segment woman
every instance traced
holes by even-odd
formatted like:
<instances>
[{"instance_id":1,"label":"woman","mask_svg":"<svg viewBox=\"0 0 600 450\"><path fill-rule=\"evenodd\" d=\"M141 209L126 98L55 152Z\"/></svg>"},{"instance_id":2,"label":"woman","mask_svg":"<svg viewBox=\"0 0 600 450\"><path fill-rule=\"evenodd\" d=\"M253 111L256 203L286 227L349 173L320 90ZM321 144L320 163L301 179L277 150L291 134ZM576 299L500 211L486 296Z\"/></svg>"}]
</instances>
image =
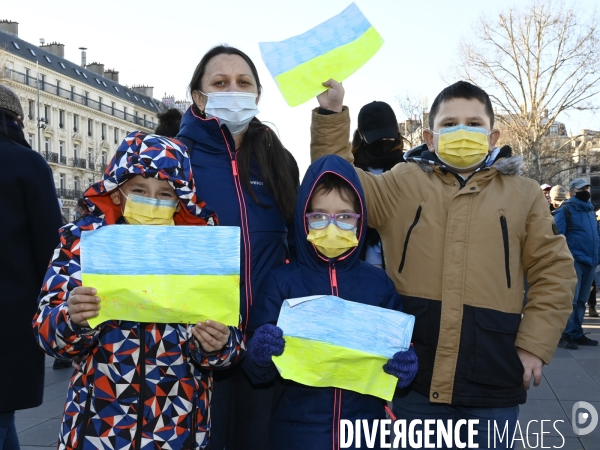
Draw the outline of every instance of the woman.
<instances>
[{"instance_id":1,"label":"woman","mask_svg":"<svg viewBox=\"0 0 600 450\"><path fill-rule=\"evenodd\" d=\"M358 127L355 131L352 142L352 151L354 155L354 165L366 171L376 174L380 174L389 170L398 163L403 161L403 139L398 130L398 123L395 115L389 104L379 101L374 101L361 108L358 117ZM379 233L374 228L367 228L366 243L362 248L359 258L385 270L385 266Z\"/></svg>"},{"instance_id":2,"label":"woman","mask_svg":"<svg viewBox=\"0 0 600 450\"><path fill-rule=\"evenodd\" d=\"M182 119L179 137L189 148L198 195L210 204L219 205L217 212L221 225L241 227L240 295L242 322L246 328L256 293L268 272L289 258L286 222L291 224L299 181L298 169L294 158L283 146L273 131L255 117L262 89L255 65L246 54L233 47L216 46L203 56L194 73L190 85L193 103ZM271 387L253 388L238 367L215 374L212 416L211 449L223 450L228 436L227 449L259 449L267 446L272 391Z\"/></svg>"}]
</instances>

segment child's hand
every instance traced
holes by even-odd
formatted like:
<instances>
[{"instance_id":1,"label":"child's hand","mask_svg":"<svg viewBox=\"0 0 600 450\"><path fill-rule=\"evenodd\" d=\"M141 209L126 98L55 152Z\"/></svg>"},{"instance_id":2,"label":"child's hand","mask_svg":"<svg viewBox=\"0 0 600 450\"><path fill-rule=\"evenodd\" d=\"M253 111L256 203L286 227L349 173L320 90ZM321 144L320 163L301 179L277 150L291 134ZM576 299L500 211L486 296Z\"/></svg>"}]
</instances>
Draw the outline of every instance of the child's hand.
<instances>
[{"instance_id":1,"label":"child's hand","mask_svg":"<svg viewBox=\"0 0 600 450\"><path fill-rule=\"evenodd\" d=\"M251 361L257 365L263 367L269 367L272 363L272 356L278 356L282 355L285 346L285 342L281 328L271 324L265 324L258 328L249 343L248 352Z\"/></svg>"},{"instance_id":2,"label":"child's hand","mask_svg":"<svg viewBox=\"0 0 600 450\"><path fill-rule=\"evenodd\" d=\"M230 330L225 324L213 321L207 320L204 322L197 322L195 326L192 329L192 333L199 342L204 351L210 353L221 350L228 342L230 335Z\"/></svg>"},{"instance_id":3,"label":"child's hand","mask_svg":"<svg viewBox=\"0 0 600 450\"><path fill-rule=\"evenodd\" d=\"M344 94L344 89L342 84L330 78L328 81L322 83L322 85L330 89L328 89L317 96L317 99L321 108L338 113L342 111Z\"/></svg>"},{"instance_id":4,"label":"child's hand","mask_svg":"<svg viewBox=\"0 0 600 450\"><path fill-rule=\"evenodd\" d=\"M89 324L87 319L97 316L100 309L100 298L95 295L97 291L93 288L80 286L75 288L71 292L67 301L67 310L69 315L74 323L80 326L90 328Z\"/></svg>"},{"instance_id":5,"label":"child's hand","mask_svg":"<svg viewBox=\"0 0 600 450\"><path fill-rule=\"evenodd\" d=\"M418 367L418 358L411 345L408 351L400 352L395 353L392 359L388 360L388 363L383 366L384 372L385 372L398 378L398 387L403 388L408 386L412 382L416 375Z\"/></svg>"}]
</instances>

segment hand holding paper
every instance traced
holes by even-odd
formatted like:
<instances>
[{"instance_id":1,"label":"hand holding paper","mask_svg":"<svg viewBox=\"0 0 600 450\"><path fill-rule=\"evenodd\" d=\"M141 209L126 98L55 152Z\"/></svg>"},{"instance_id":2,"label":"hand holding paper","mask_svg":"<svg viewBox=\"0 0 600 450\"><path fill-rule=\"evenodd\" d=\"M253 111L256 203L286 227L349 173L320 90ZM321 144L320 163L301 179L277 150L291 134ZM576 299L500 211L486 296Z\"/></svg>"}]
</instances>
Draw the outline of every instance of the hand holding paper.
<instances>
[{"instance_id":1,"label":"hand holding paper","mask_svg":"<svg viewBox=\"0 0 600 450\"><path fill-rule=\"evenodd\" d=\"M408 351L402 351L395 353L393 357L383 366L385 372L398 378L397 386L401 388L407 387L413 380L416 375L418 368L418 358L412 346Z\"/></svg>"},{"instance_id":2,"label":"hand holding paper","mask_svg":"<svg viewBox=\"0 0 600 450\"><path fill-rule=\"evenodd\" d=\"M344 95L345 91L342 84L333 79L329 79L328 81L322 83L323 86L329 88L317 96L317 99L321 108L338 113L342 111Z\"/></svg>"},{"instance_id":3,"label":"hand holding paper","mask_svg":"<svg viewBox=\"0 0 600 450\"><path fill-rule=\"evenodd\" d=\"M205 352L212 353L221 350L228 342L230 334L229 328L225 324L213 321L207 320L204 322L197 322L195 326L192 329L192 333L198 341Z\"/></svg>"},{"instance_id":4,"label":"hand holding paper","mask_svg":"<svg viewBox=\"0 0 600 450\"><path fill-rule=\"evenodd\" d=\"M67 302L67 310L72 322L80 326L86 327L90 328L90 326L87 320L97 316L100 308L100 298L96 296L96 288L78 286L70 292Z\"/></svg>"}]
</instances>

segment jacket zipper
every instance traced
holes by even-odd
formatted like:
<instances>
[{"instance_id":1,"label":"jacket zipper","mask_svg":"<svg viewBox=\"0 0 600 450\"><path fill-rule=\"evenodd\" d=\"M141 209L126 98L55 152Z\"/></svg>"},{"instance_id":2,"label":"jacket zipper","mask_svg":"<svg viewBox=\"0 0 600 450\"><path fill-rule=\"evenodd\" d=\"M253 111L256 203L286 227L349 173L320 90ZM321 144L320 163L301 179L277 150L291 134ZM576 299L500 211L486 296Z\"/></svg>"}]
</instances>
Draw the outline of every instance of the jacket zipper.
<instances>
[{"instance_id":1,"label":"jacket zipper","mask_svg":"<svg viewBox=\"0 0 600 450\"><path fill-rule=\"evenodd\" d=\"M414 227L418 224L422 210L422 206L419 206L416 213L415 218L408 230L404 244L403 251L400 264L399 266L398 273L402 273L405 264L406 254L410 237Z\"/></svg>"},{"instance_id":2,"label":"jacket zipper","mask_svg":"<svg viewBox=\"0 0 600 450\"><path fill-rule=\"evenodd\" d=\"M140 342L140 354L139 358L140 372L140 388L138 404L137 421L137 426L135 438L135 450L139 450L141 447L143 420L145 389L145 324L141 322L139 326L140 332L139 340Z\"/></svg>"},{"instance_id":3,"label":"jacket zipper","mask_svg":"<svg viewBox=\"0 0 600 450\"><path fill-rule=\"evenodd\" d=\"M508 288L511 288L510 261L509 263L509 241L507 223L505 216L500 216L500 221L502 232L503 242L504 246L505 266L506 275L507 283Z\"/></svg>"},{"instance_id":4,"label":"jacket zipper","mask_svg":"<svg viewBox=\"0 0 600 450\"><path fill-rule=\"evenodd\" d=\"M342 393L341 389L334 388L333 416L332 433L332 450L339 450L339 426L341 415L341 399ZM329 272L332 295L339 296L339 292L337 278L337 272L335 267L335 263L331 262L329 264Z\"/></svg>"},{"instance_id":5,"label":"jacket zipper","mask_svg":"<svg viewBox=\"0 0 600 450\"><path fill-rule=\"evenodd\" d=\"M195 449L196 447L196 431L197 409L197 405L196 398L194 397L192 398L193 404L191 415L191 423L190 427L191 443L190 449Z\"/></svg>"},{"instance_id":6,"label":"jacket zipper","mask_svg":"<svg viewBox=\"0 0 600 450\"><path fill-rule=\"evenodd\" d=\"M251 263L250 265L251 251L248 218L246 206L238 170L237 161L237 152L232 152L224 132L221 130L225 142L231 158L232 168L232 172L240 209L240 217L242 232L242 238L245 252L244 262L245 276L246 310L246 315L244 325L244 333L247 328L251 306L253 302L251 284Z\"/></svg>"},{"instance_id":7,"label":"jacket zipper","mask_svg":"<svg viewBox=\"0 0 600 450\"><path fill-rule=\"evenodd\" d=\"M93 385L93 379L88 388L88 395L86 399L85 406L84 414L82 419L80 432L78 436L78 441L77 450L83 449L84 442L85 436L85 431L87 428L89 420L91 404L91 400L93 395L94 386Z\"/></svg>"}]
</instances>

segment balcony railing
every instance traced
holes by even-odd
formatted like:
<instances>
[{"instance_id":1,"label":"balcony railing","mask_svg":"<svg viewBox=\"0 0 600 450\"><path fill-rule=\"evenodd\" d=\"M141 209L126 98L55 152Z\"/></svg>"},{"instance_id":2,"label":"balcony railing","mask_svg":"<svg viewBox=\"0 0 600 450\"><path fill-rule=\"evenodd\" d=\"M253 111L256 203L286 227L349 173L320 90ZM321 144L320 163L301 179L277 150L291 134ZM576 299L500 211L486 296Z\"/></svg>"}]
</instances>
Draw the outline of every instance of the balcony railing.
<instances>
[{"instance_id":1,"label":"balcony railing","mask_svg":"<svg viewBox=\"0 0 600 450\"><path fill-rule=\"evenodd\" d=\"M155 128L154 120L146 120L135 116L87 97L48 82L40 80L40 90L56 95L60 97L105 113L143 127L151 129ZM36 78L11 69L5 69L4 76L11 79L29 86L36 87Z\"/></svg>"},{"instance_id":2,"label":"balcony railing","mask_svg":"<svg viewBox=\"0 0 600 450\"><path fill-rule=\"evenodd\" d=\"M87 162L89 170L95 170L95 166L94 162L91 161L91 160L87 160L89 161Z\"/></svg>"},{"instance_id":3,"label":"balcony railing","mask_svg":"<svg viewBox=\"0 0 600 450\"><path fill-rule=\"evenodd\" d=\"M58 188L57 191L58 197L62 199L67 199L76 200L82 197L82 191L73 189Z\"/></svg>"},{"instance_id":4,"label":"balcony railing","mask_svg":"<svg viewBox=\"0 0 600 450\"><path fill-rule=\"evenodd\" d=\"M60 156L59 159L60 164L65 165L67 165L67 157L65 156Z\"/></svg>"},{"instance_id":5,"label":"balcony railing","mask_svg":"<svg viewBox=\"0 0 600 450\"><path fill-rule=\"evenodd\" d=\"M56 153L48 152L43 152L43 155L45 159L49 162L54 163L58 163L58 156L60 156Z\"/></svg>"},{"instance_id":6,"label":"balcony railing","mask_svg":"<svg viewBox=\"0 0 600 450\"><path fill-rule=\"evenodd\" d=\"M73 167L81 168L85 169L86 167L86 160L82 158L74 158L73 157L72 162Z\"/></svg>"}]
</instances>

